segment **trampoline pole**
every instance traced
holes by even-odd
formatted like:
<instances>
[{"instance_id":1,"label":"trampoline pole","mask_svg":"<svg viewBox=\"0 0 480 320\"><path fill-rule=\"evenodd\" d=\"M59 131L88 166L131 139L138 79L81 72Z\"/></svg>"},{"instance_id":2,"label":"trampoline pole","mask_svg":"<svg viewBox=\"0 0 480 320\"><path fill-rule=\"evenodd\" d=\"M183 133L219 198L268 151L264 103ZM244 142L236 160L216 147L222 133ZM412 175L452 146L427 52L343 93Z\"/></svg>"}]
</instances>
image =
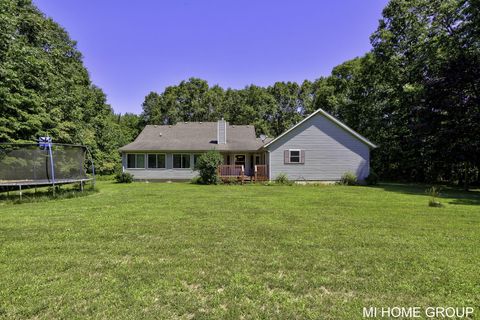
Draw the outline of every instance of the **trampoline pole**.
<instances>
[{"instance_id":1,"label":"trampoline pole","mask_svg":"<svg viewBox=\"0 0 480 320\"><path fill-rule=\"evenodd\" d=\"M19 186L19 194L20 202L22 199L22 188L20 184Z\"/></svg>"},{"instance_id":2,"label":"trampoline pole","mask_svg":"<svg viewBox=\"0 0 480 320\"><path fill-rule=\"evenodd\" d=\"M52 183L53 189L53 195L55 198L55 179L54 166L53 157L52 148L52 144L50 143L49 142L48 146L50 158L51 169Z\"/></svg>"}]
</instances>

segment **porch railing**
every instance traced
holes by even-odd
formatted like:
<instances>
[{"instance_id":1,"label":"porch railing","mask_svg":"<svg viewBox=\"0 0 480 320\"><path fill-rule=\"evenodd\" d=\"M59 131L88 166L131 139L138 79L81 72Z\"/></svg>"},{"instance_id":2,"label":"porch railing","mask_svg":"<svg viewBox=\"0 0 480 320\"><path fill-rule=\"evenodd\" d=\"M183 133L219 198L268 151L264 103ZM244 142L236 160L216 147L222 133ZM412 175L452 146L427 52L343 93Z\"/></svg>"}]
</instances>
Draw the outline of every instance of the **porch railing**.
<instances>
[{"instance_id":1,"label":"porch railing","mask_svg":"<svg viewBox=\"0 0 480 320\"><path fill-rule=\"evenodd\" d=\"M236 178L242 181L243 183L245 174L244 166L242 165L220 165L218 168L218 173L219 177L223 179L228 178Z\"/></svg>"},{"instance_id":2,"label":"porch railing","mask_svg":"<svg viewBox=\"0 0 480 320\"><path fill-rule=\"evenodd\" d=\"M245 169L243 165L220 165L218 168L218 175L222 180L226 181L233 178L238 180L242 182L246 179L250 181L264 181L268 180L268 165L254 165L254 172L252 172L246 177Z\"/></svg>"},{"instance_id":3,"label":"porch railing","mask_svg":"<svg viewBox=\"0 0 480 320\"><path fill-rule=\"evenodd\" d=\"M255 165L254 170L254 177L255 181L264 181L268 180L268 166L266 165Z\"/></svg>"}]
</instances>

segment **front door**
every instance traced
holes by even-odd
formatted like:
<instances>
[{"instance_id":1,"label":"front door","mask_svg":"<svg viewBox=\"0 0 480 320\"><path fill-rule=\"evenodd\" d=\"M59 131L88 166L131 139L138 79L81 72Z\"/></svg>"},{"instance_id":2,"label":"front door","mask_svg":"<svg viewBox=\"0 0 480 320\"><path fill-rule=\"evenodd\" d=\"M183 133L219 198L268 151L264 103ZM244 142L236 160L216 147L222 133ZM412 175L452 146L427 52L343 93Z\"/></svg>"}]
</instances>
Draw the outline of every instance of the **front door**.
<instances>
[{"instance_id":1,"label":"front door","mask_svg":"<svg viewBox=\"0 0 480 320\"><path fill-rule=\"evenodd\" d=\"M255 165L259 165L263 164L262 162L262 158L260 154L255 154Z\"/></svg>"},{"instance_id":2,"label":"front door","mask_svg":"<svg viewBox=\"0 0 480 320\"><path fill-rule=\"evenodd\" d=\"M236 154L234 157L234 164L237 165L243 165L245 169L246 158L246 155L244 154Z\"/></svg>"}]
</instances>

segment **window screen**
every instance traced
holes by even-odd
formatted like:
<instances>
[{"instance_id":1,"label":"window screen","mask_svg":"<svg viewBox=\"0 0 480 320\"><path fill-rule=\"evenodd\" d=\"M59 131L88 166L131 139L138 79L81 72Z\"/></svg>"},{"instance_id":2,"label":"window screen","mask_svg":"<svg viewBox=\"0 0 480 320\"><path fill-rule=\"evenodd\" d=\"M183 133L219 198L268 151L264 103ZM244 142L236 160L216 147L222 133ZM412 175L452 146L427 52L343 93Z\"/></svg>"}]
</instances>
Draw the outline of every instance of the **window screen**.
<instances>
[{"instance_id":1,"label":"window screen","mask_svg":"<svg viewBox=\"0 0 480 320\"><path fill-rule=\"evenodd\" d=\"M165 155L163 154L148 154L148 168L165 168Z\"/></svg>"},{"instance_id":2,"label":"window screen","mask_svg":"<svg viewBox=\"0 0 480 320\"><path fill-rule=\"evenodd\" d=\"M127 154L127 168L145 168L145 155L143 154Z\"/></svg>"},{"instance_id":3,"label":"window screen","mask_svg":"<svg viewBox=\"0 0 480 320\"><path fill-rule=\"evenodd\" d=\"M173 168L190 168L190 155L188 154L174 154L173 157Z\"/></svg>"},{"instance_id":4,"label":"window screen","mask_svg":"<svg viewBox=\"0 0 480 320\"><path fill-rule=\"evenodd\" d=\"M290 163L300 163L300 151L298 150L290 150Z\"/></svg>"}]
</instances>

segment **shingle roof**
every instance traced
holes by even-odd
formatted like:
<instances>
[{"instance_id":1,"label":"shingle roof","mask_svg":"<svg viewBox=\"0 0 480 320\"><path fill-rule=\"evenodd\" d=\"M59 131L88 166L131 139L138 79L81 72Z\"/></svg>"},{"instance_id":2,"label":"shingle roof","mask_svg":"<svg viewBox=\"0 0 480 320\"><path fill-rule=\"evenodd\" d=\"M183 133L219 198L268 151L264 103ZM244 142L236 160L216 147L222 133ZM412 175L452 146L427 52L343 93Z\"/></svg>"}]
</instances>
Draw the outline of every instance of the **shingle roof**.
<instances>
[{"instance_id":1,"label":"shingle roof","mask_svg":"<svg viewBox=\"0 0 480 320\"><path fill-rule=\"evenodd\" d=\"M263 143L261 139L256 137L254 126L250 125L227 125L227 144L217 144L217 122L189 122L187 123L178 123L175 125L147 125L139 135L133 142L122 147L119 151L204 151L214 149L222 151L256 151L272 139L266 139Z\"/></svg>"}]
</instances>

